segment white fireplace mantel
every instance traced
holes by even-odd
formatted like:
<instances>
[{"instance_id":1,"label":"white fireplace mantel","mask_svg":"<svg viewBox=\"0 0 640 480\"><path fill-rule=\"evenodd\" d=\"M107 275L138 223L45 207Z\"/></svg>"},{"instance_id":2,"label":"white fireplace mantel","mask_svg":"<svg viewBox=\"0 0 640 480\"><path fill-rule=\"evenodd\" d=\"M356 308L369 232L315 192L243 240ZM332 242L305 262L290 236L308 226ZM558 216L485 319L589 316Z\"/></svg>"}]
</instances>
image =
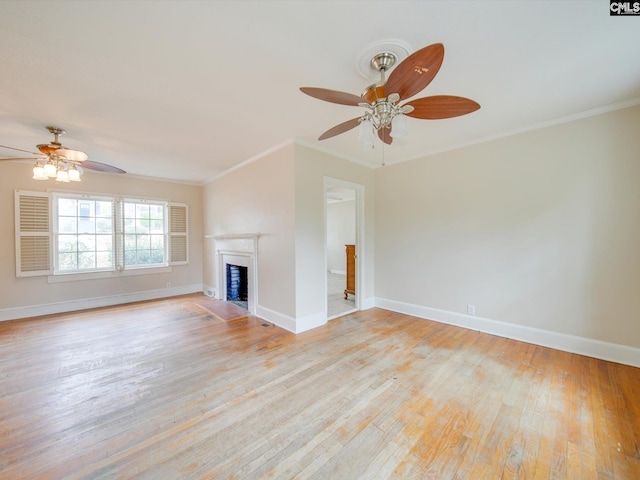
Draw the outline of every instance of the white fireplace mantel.
<instances>
[{"instance_id":1,"label":"white fireplace mantel","mask_svg":"<svg viewBox=\"0 0 640 480\"><path fill-rule=\"evenodd\" d=\"M261 233L239 233L237 234L209 235L204 238L213 238L216 242L218 288L217 289L219 299L226 300L226 263L248 267L248 307L250 313L255 314L258 303L258 239Z\"/></svg>"},{"instance_id":2,"label":"white fireplace mantel","mask_svg":"<svg viewBox=\"0 0 640 480\"><path fill-rule=\"evenodd\" d=\"M262 235L258 232L253 233L245 233L229 234L209 235L205 235L205 238L213 238L214 240L237 239L246 239L257 238Z\"/></svg>"}]
</instances>

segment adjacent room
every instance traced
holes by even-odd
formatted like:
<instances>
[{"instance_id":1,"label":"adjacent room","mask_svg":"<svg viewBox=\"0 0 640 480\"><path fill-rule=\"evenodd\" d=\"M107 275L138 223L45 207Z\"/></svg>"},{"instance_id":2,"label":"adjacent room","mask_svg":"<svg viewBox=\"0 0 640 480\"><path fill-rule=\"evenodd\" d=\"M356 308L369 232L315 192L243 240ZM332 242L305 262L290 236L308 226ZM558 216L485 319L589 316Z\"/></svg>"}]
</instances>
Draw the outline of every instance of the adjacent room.
<instances>
[{"instance_id":1,"label":"adjacent room","mask_svg":"<svg viewBox=\"0 0 640 480\"><path fill-rule=\"evenodd\" d=\"M327 310L328 320L356 310L357 305L355 299L356 295L355 268L358 248L356 242L356 190L348 187L340 187L335 185L326 187L326 246L327 268Z\"/></svg>"},{"instance_id":2,"label":"adjacent room","mask_svg":"<svg viewBox=\"0 0 640 480\"><path fill-rule=\"evenodd\" d=\"M632 1L376 1L266 0L226 1L4 0L2 4L0 99L0 371L0 478L82 478L351 479L640 478L640 25L640 11Z\"/></svg>"}]
</instances>

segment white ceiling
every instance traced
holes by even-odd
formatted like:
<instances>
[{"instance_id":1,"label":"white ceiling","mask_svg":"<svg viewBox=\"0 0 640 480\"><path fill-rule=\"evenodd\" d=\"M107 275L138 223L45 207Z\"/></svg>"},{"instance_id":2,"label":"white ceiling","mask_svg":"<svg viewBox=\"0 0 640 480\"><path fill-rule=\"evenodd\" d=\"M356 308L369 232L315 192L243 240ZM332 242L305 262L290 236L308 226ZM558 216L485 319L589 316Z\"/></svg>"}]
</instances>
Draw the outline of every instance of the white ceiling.
<instances>
[{"instance_id":1,"label":"white ceiling","mask_svg":"<svg viewBox=\"0 0 640 480\"><path fill-rule=\"evenodd\" d=\"M410 132L407 144L383 149L387 165L530 128L611 105L640 103L640 17L610 17L607 0L553 1L167 1L4 1L2 5L0 36L0 144L33 150L36 144L51 141L46 125L62 126L68 133L61 139L66 147L86 151L92 160L112 164L134 174L205 183L226 170L293 140L376 168L381 162L382 148L364 151L357 140L357 129L319 143L316 138L328 128L359 115L362 109L323 102L300 93L299 86L316 86L359 94L370 82L355 68L362 52L373 43L388 39L401 40L415 50L438 41L445 45L445 60L437 77L419 96L450 94L475 99L483 108L465 117L434 121L408 119Z\"/></svg>"}]
</instances>

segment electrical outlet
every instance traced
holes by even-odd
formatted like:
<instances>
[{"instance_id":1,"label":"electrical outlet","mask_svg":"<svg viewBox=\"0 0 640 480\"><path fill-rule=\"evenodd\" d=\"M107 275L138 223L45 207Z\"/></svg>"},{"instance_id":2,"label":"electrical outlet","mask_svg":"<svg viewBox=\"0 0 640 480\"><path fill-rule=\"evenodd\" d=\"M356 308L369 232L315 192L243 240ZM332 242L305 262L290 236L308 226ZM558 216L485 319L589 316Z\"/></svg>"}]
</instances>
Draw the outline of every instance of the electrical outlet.
<instances>
[{"instance_id":1,"label":"electrical outlet","mask_svg":"<svg viewBox=\"0 0 640 480\"><path fill-rule=\"evenodd\" d=\"M166 288L171 288L171 282L167 282L166 284Z\"/></svg>"},{"instance_id":2,"label":"electrical outlet","mask_svg":"<svg viewBox=\"0 0 640 480\"><path fill-rule=\"evenodd\" d=\"M476 306L471 304L468 304L467 307L467 314L470 315L476 315Z\"/></svg>"}]
</instances>

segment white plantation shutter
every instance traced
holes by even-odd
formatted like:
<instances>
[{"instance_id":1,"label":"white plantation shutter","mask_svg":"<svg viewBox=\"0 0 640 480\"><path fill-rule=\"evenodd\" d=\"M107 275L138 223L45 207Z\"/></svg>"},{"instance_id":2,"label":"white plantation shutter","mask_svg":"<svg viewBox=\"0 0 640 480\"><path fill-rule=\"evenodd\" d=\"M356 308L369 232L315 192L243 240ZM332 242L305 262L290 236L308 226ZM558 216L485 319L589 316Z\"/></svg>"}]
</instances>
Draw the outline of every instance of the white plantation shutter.
<instances>
[{"instance_id":1,"label":"white plantation shutter","mask_svg":"<svg viewBox=\"0 0 640 480\"><path fill-rule=\"evenodd\" d=\"M187 264L189 260L188 241L188 205L179 203L169 203L169 265L178 265Z\"/></svg>"},{"instance_id":2,"label":"white plantation shutter","mask_svg":"<svg viewBox=\"0 0 640 480\"><path fill-rule=\"evenodd\" d=\"M50 205L48 193L21 191L15 191L15 221L16 243L16 277L44 275L52 274L51 261Z\"/></svg>"}]
</instances>

